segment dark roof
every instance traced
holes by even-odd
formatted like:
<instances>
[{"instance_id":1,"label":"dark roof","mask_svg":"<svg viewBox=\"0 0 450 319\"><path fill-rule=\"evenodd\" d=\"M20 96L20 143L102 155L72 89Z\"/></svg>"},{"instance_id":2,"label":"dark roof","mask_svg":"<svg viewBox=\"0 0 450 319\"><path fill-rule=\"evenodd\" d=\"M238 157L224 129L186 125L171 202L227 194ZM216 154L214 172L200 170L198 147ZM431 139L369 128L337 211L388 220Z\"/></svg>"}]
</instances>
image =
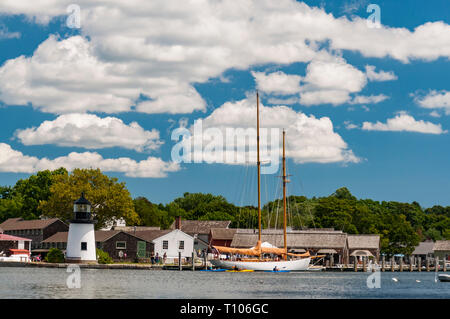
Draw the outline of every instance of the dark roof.
<instances>
[{"instance_id":1,"label":"dark roof","mask_svg":"<svg viewBox=\"0 0 450 319\"><path fill-rule=\"evenodd\" d=\"M380 235L373 234L366 234L362 235L349 235L347 236L348 244L348 248L351 249L379 249L380 247Z\"/></svg>"},{"instance_id":2,"label":"dark roof","mask_svg":"<svg viewBox=\"0 0 450 319\"><path fill-rule=\"evenodd\" d=\"M225 228L211 228L210 232L211 234L211 238L217 240L232 240L235 234L238 230L239 229Z\"/></svg>"},{"instance_id":3,"label":"dark roof","mask_svg":"<svg viewBox=\"0 0 450 319\"><path fill-rule=\"evenodd\" d=\"M435 242L433 249L433 251L450 251L450 240L439 240Z\"/></svg>"},{"instance_id":4,"label":"dark roof","mask_svg":"<svg viewBox=\"0 0 450 319\"><path fill-rule=\"evenodd\" d=\"M146 240L150 242L157 238L158 238L173 231L174 230L148 230L144 231L136 231L136 236L137 236Z\"/></svg>"},{"instance_id":5,"label":"dark roof","mask_svg":"<svg viewBox=\"0 0 450 319\"><path fill-rule=\"evenodd\" d=\"M112 226L111 230L119 230L132 233L136 230L136 232L139 231L158 230L160 230L160 227L141 226Z\"/></svg>"},{"instance_id":6,"label":"dark roof","mask_svg":"<svg viewBox=\"0 0 450 319\"><path fill-rule=\"evenodd\" d=\"M56 218L45 219L33 220L24 220L21 218L11 218L0 224L0 226L4 231L19 230L39 229L43 229L54 223L58 221L62 222L60 219Z\"/></svg>"},{"instance_id":7,"label":"dark roof","mask_svg":"<svg viewBox=\"0 0 450 319\"><path fill-rule=\"evenodd\" d=\"M74 204L87 205L91 205L91 204L85 197L84 192L82 192L81 196L78 200L74 201Z\"/></svg>"},{"instance_id":8,"label":"dark roof","mask_svg":"<svg viewBox=\"0 0 450 319\"><path fill-rule=\"evenodd\" d=\"M97 230L99 231L95 231L95 236L96 242L104 242L110 239L118 234L122 232L127 234L131 236L133 236L145 241L150 242L149 240L143 237L136 233L136 236L132 233L114 230L105 231ZM59 232L42 241L44 243L63 242L67 242L68 236L68 232Z\"/></svg>"},{"instance_id":9,"label":"dark roof","mask_svg":"<svg viewBox=\"0 0 450 319\"><path fill-rule=\"evenodd\" d=\"M287 246L291 248L345 248L346 244L347 234L343 233L317 232L296 232L294 233L287 233ZM231 244L231 247L246 248L254 247L256 245L258 238L258 234L236 233ZM268 242L277 247L283 247L284 238L282 233L268 234L263 233L261 237L261 242Z\"/></svg>"},{"instance_id":10,"label":"dark roof","mask_svg":"<svg viewBox=\"0 0 450 319\"><path fill-rule=\"evenodd\" d=\"M413 251L412 255L423 255L432 254L433 252L434 242L432 241L427 241L423 242L420 242L418 246L417 245L414 251Z\"/></svg>"},{"instance_id":11,"label":"dark roof","mask_svg":"<svg viewBox=\"0 0 450 319\"><path fill-rule=\"evenodd\" d=\"M232 221L222 221L202 220L181 220L181 230L186 233L191 235L194 234L204 234L209 235L211 228L228 228ZM177 222L173 222L170 228L172 230L176 229L175 224Z\"/></svg>"}]
</instances>

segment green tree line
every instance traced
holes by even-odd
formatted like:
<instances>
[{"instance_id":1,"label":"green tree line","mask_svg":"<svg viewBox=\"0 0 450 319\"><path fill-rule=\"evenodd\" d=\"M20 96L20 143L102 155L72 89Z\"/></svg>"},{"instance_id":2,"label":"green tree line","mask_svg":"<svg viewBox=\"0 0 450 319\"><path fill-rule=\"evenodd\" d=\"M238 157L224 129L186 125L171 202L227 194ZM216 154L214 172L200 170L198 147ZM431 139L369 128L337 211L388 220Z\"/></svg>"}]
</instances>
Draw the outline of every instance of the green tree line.
<instances>
[{"instance_id":1,"label":"green tree line","mask_svg":"<svg viewBox=\"0 0 450 319\"><path fill-rule=\"evenodd\" d=\"M63 168L52 171L42 171L25 179L18 180L14 186L0 186L0 222L12 217L21 217L25 219L34 219L44 217L56 217L68 222L72 217L73 201L77 199L83 190L91 202L93 214L97 221L96 228L102 228L114 219L124 218L128 225L155 226L168 229L177 216L191 220L231 220L231 227L248 228L256 228L258 224L257 208L252 206L239 207L229 202L222 196L199 193L187 193L167 204L153 203L144 197L132 198L124 183L105 175L98 169L76 169L70 173ZM430 208L422 208L417 202L405 203L390 201L376 201L369 199L358 199L352 195L348 189L344 187L325 197L288 196L287 200L289 209L288 218L290 226L294 229L317 228L332 228L352 234L380 234L382 252L389 254L401 253L410 254L418 243L426 239L450 239L450 206L445 207L436 205ZM282 224L281 212L282 200L276 200L265 204L262 210L262 227L280 228Z\"/></svg>"}]
</instances>

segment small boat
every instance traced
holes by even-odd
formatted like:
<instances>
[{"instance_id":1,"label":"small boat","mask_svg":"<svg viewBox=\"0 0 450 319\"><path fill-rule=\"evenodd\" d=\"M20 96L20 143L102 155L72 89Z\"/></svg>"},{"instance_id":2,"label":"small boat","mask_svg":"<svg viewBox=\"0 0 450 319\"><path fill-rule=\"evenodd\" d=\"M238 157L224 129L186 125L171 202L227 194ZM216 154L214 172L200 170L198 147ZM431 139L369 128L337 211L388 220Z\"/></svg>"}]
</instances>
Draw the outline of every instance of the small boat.
<instances>
[{"instance_id":1,"label":"small boat","mask_svg":"<svg viewBox=\"0 0 450 319\"><path fill-rule=\"evenodd\" d=\"M438 277L441 282L450 282L450 275L448 274L439 274Z\"/></svg>"},{"instance_id":2,"label":"small boat","mask_svg":"<svg viewBox=\"0 0 450 319\"><path fill-rule=\"evenodd\" d=\"M225 269L203 269L198 271L202 271L217 272L223 272L227 270Z\"/></svg>"},{"instance_id":3,"label":"small boat","mask_svg":"<svg viewBox=\"0 0 450 319\"><path fill-rule=\"evenodd\" d=\"M285 273L286 272L290 272L290 270L267 270L263 272L273 272L278 273L276 272L281 272Z\"/></svg>"},{"instance_id":4,"label":"small boat","mask_svg":"<svg viewBox=\"0 0 450 319\"><path fill-rule=\"evenodd\" d=\"M247 269L244 269L240 270L226 270L226 272L254 272L254 270Z\"/></svg>"}]
</instances>

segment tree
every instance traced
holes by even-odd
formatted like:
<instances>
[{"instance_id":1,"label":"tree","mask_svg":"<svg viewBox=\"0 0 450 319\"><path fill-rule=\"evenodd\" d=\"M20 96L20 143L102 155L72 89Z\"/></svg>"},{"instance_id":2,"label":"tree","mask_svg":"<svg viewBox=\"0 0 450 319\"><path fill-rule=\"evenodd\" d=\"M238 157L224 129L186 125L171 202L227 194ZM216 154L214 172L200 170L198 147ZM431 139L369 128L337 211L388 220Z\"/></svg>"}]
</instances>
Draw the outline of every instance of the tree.
<instances>
[{"instance_id":1,"label":"tree","mask_svg":"<svg viewBox=\"0 0 450 319\"><path fill-rule=\"evenodd\" d=\"M147 198L143 197L139 197L133 200L134 208L136 212L139 217L139 224L137 225L144 226L161 226L165 219L167 215L167 212L160 210L157 205L151 203Z\"/></svg>"},{"instance_id":2,"label":"tree","mask_svg":"<svg viewBox=\"0 0 450 319\"><path fill-rule=\"evenodd\" d=\"M113 261L109 254L106 252L100 249L96 249L97 259L98 263L101 264L109 264L113 263Z\"/></svg>"},{"instance_id":3,"label":"tree","mask_svg":"<svg viewBox=\"0 0 450 319\"><path fill-rule=\"evenodd\" d=\"M48 170L40 171L36 174L32 175L25 179L18 180L12 190L7 192L9 198L17 202L20 202L21 208L21 217L25 219L38 219L42 213L39 207L40 202L48 199L50 195L50 188L53 182L53 178L58 175L67 174L67 170L63 168L52 171Z\"/></svg>"},{"instance_id":4,"label":"tree","mask_svg":"<svg viewBox=\"0 0 450 319\"><path fill-rule=\"evenodd\" d=\"M356 196L355 198L346 187L343 187L338 189L331 195L333 196L340 199L355 200L356 200Z\"/></svg>"},{"instance_id":5,"label":"tree","mask_svg":"<svg viewBox=\"0 0 450 319\"><path fill-rule=\"evenodd\" d=\"M124 218L128 225L133 225L139 222L139 218L134 209L134 205L129 192L126 188L124 182L118 182L118 178L111 178L105 175L98 169L74 169L71 174L66 173L64 174L55 175L50 190L51 194L48 200L42 201L39 207L45 216L50 217L56 217L66 221L72 220L73 212L73 202L80 197L81 193L85 192L87 200L91 201L93 217L97 220L96 229L102 228L116 219Z\"/></svg>"},{"instance_id":6,"label":"tree","mask_svg":"<svg viewBox=\"0 0 450 319\"><path fill-rule=\"evenodd\" d=\"M51 263L64 263L65 260L64 255L60 249L56 248L51 248L47 254L45 258L45 261Z\"/></svg>"}]
</instances>

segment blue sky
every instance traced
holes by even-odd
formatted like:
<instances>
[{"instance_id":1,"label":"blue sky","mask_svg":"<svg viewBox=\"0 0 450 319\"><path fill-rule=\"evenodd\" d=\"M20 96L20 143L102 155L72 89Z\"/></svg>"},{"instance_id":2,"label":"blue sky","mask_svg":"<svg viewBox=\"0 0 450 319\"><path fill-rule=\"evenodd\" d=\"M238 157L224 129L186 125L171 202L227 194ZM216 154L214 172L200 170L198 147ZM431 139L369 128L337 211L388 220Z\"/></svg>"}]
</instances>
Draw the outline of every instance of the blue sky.
<instances>
[{"instance_id":1,"label":"blue sky","mask_svg":"<svg viewBox=\"0 0 450 319\"><path fill-rule=\"evenodd\" d=\"M231 5L209 10L210 3L205 0L200 9L186 8L172 16L174 9L162 2L148 8L138 0L133 0L128 7L107 6L102 9L93 2L78 1L81 12L81 29L67 27L67 3L61 1L48 7L23 9L12 4L0 5L0 144L0 185L11 185L39 169L52 168L59 163L68 163L69 168L99 166L110 175L125 181L133 197L144 196L153 202L167 203L186 192L209 192L222 195L236 204L256 204L256 170L254 165L230 165L226 163L172 163L171 150L175 143L171 138L172 129L181 126L190 128L196 119L202 119L211 126L223 127L225 119L214 116L228 105L239 114L255 101L253 94L259 88L262 102L268 110L262 123L277 114L285 114L293 123L275 123L281 127L288 127L288 166L291 177L289 194L312 196L328 195L344 185L357 197L409 202L417 201L423 206L450 205L450 137L450 90L448 86L450 70L450 14L447 1L375 2L381 8L381 29L365 27L369 1L305 1L306 6L290 1L268 1L258 6L258 16L246 16L247 9L258 2L246 1L248 7L234 11ZM263 176L263 202L274 199L279 185L277 174ZM63 125L57 133L45 133L42 126L45 120L51 128ZM202 10L213 15L194 27ZM80 136L82 143L75 140L73 130L94 132ZM304 114L307 125L296 131L295 126ZM329 119L330 126L323 128L317 119ZM108 141L95 132L107 132L113 137ZM356 97L382 97L357 103ZM374 67L375 75L369 76L366 66ZM293 97L296 102L274 103L274 99L287 101ZM115 125L104 122L107 117L115 119ZM313 151L302 150L304 140ZM71 152L82 154L80 158L69 157ZM240 118L236 126L245 126L245 120ZM132 163L117 162L117 158L125 158ZM91 126L77 128L83 121ZM135 135L121 141L128 132ZM107 164L102 159L116 159Z\"/></svg>"}]
</instances>

